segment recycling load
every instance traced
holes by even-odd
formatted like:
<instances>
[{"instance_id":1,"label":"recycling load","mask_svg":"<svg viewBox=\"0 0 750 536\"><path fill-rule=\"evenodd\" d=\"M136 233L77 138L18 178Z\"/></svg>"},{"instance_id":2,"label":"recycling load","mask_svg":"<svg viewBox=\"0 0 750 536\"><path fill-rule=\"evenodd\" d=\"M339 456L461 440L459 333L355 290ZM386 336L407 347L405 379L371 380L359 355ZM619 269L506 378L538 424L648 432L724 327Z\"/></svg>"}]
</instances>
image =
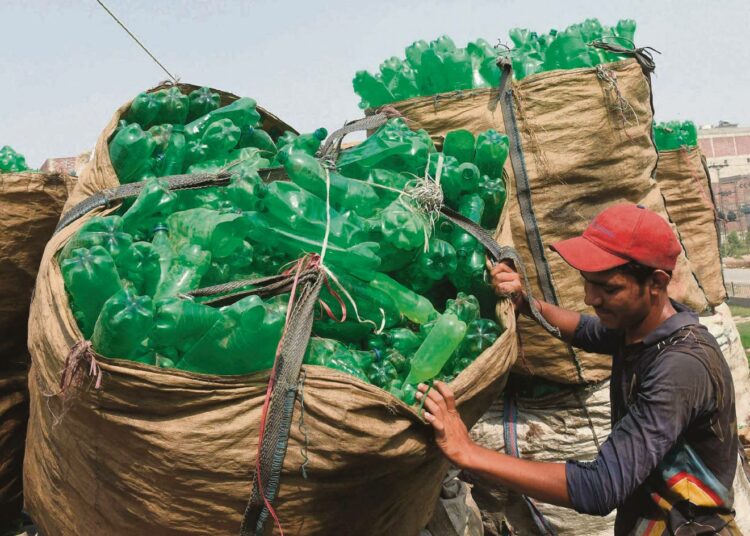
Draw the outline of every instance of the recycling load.
<instances>
[{"instance_id":1,"label":"recycling load","mask_svg":"<svg viewBox=\"0 0 750 536\"><path fill-rule=\"evenodd\" d=\"M688 148L697 147L697 129L695 125L692 121L686 121L682 122L676 121L668 121L670 122L654 123L653 127L654 133L654 141L658 151L668 151L678 149L684 147Z\"/></svg>"},{"instance_id":2,"label":"recycling load","mask_svg":"<svg viewBox=\"0 0 750 536\"><path fill-rule=\"evenodd\" d=\"M508 152L507 138L492 130L474 136L467 131L451 131L440 154L424 131L412 132L401 119L392 119L363 143L340 154L331 170L315 157L325 130L297 136L287 132L275 141L260 128L252 99L241 99L226 107L212 109L183 128L177 123L151 124L174 116L141 116L130 111L110 142L110 153L116 173L146 182L139 196L114 214L89 219L58 255L73 312L81 332L101 355L206 374L243 374L271 368L285 324L288 294L265 299L251 295L219 310L187 296L190 291L232 281L249 281L291 270L305 254L321 253L329 281L321 294L321 317L315 321L305 363L331 367L378 386L411 403L417 383L435 378L450 381L496 340L502 330L494 320L495 297L484 280L485 250L474 238L448 220L421 209L419 192L442 192L444 203L478 224L494 230L506 198L501 169ZM229 186L171 192L159 174L223 170L231 172ZM291 181L263 182L257 170L281 162ZM170 148L199 146L206 160L179 160ZM238 109L246 101L237 126L225 108ZM243 134L252 135L253 145L243 144Z\"/></svg>"},{"instance_id":3,"label":"recycling load","mask_svg":"<svg viewBox=\"0 0 750 536\"><path fill-rule=\"evenodd\" d=\"M510 49L492 46L487 40L480 38L467 44L465 48L458 47L450 37L443 35L430 42L419 40L406 47L404 59L393 56L379 66L379 74L362 70L357 72L352 82L354 90L361 99L359 107L365 109L421 96L429 96L447 92L499 86L500 71L497 65L498 57L505 56L512 62L514 77L520 80L530 75L546 71L591 67L620 60L626 57L610 50L593 46L594 41L632 50L636 25L635 21L627 19L618 21L615 27L604 26L596 19L586 19L583 23L574 24L559 32L555 28L541 35L527 29L517 28L509 30L509 37L515 48Z\"/></svg>"},{"instance_id":4,"label":"recycling load","mask_svg":"<svg viewBox=\"0 0 750 536\"><path fill-rule=\"evenodd\" d=\"M11 147L6 145L0 148L0 173L15 172L21 172L29 169L26 163L25 157L21 154L17 152Z\"/></svg>"}]
</instances>

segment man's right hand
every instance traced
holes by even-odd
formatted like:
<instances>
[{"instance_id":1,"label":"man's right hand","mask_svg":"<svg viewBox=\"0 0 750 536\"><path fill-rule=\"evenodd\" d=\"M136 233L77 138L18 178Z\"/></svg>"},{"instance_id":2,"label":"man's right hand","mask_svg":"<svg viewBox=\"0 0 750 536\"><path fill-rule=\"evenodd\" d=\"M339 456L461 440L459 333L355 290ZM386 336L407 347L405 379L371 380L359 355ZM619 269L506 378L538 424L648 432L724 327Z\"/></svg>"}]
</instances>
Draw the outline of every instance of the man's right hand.
<instances>
[{"instance_id":1,"label":"man's right hand","mask_svg":"<svg viewBox=\"0 0 750 536\"><path fill-rule=\"evenodd\" d=\"M517 312L522 312L521 310L527 303L524 288L519 274L510 266L503 261L490 268L491 282L494 292L500 297L509 297L512 301Z\"/></svg>"}]
</instances>

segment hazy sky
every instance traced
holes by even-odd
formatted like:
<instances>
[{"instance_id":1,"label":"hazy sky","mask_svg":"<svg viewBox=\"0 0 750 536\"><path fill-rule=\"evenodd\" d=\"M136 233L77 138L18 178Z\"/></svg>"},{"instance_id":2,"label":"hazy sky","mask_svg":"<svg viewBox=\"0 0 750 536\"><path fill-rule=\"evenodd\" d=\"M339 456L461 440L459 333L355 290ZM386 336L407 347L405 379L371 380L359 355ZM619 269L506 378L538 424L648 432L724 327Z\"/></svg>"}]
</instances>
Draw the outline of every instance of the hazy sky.
<instances>
[{"instance_id":1,"label":"hazy sky","mask_svg":"<svg viewBox=\"0 0 750 536\"><path fill-rule=\"evenodd\" d=\"M478 37L506 42L509 28L519 26L542 32L594 17L611 26L620 18L634 18L637 22L636 42L660 50L654 82L656 120L691 119L702 125L722 119L750 125L750 0L711 0L586 2L582 1L389 1L249 1L103 0L181 81L210 86L252 98L302 132L323 126L333 130L347 120L362 116L350 80L358 69L376 70L380 62L391 55L403 56L403 48L418 38L429 40L446 33L460 46ZM26 155L29 164L36 168L48 157L71 156L91 147L118 106L167 77L93 0L44 2L40 0L0 0L0 146L7 144Z\"/></svg>"}]
</instances>

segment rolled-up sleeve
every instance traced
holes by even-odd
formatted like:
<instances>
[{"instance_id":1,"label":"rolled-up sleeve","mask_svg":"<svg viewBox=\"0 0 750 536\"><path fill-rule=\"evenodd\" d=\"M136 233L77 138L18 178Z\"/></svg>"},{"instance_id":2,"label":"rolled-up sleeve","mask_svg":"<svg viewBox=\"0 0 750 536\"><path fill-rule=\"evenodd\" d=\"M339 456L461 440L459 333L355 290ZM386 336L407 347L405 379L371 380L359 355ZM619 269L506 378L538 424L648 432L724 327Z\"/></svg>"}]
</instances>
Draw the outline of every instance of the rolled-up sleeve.
<instances>
[{"instance_id":1,"label":"rolled-up sleeve","mask_svg":"<svg viewBox=\"0 0 750 536\"><path fill-rule=\"evenodd\" d=\"M568 461L566 465L567 487L572 504L577 512L595 515L605 515L622 504L645 480L677 442L684 429L711 400L712 387L708 372L702 364L690 356L681 353L665 354L642 381L634 404L629 408L629 412L613 429L611 434L602 446L597 458L590 462Z\"/></svg>"}]
</instances>

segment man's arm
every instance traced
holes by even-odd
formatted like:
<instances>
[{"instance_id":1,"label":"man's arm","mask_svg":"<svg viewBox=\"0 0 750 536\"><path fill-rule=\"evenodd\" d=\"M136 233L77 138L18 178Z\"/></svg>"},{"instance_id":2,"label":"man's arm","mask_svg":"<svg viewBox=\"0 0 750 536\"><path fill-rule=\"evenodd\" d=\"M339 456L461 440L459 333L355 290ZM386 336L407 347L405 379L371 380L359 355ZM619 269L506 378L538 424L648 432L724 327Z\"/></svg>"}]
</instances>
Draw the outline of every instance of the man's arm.
<instances>
[{"instance_id":1,"label":"man's arm","mask_svg":"<svg viewBox=\"0 0 750 536\"><path fill-rule=\"evenodd\" d=\"M628 413L614 428L595 459L586 463L570 461L565 464L536 462L521 460L480 447L473 442L456 409L454 397L447 385L436 381L432 389L423 384L418 387L417 399L425 399L425 419L434 427L436 443L448 459L461 468L479 473L512 490L546 502L575 509L579 512L594 515L605 515L622 504L645 480L677 442L692 419L713 400L711 382L705 367L692 357L664 354L658 366L644 378L635 401Z\"/></svg>"},{"instance_id":2,"label":"man's arm","mask_svg":"<svg viewBox=\"0 0 750 536\"><path fill-rule=\"evenodd\" d=\"M470 439L468 431L457 411L453 394L446 384L437 380L429 391L426 385L420 385L417 394L418 399L425 399L425 418L434 427L436 443L448 459L459 468L471 470L516 492L529 495L545 502L562 506L572 508L567 488L566 467L564 463L543 463L520 459L479 446Z\"/></svg>"},{"instance_id":3,"label":"man's arm","mask_svg":"<svg viewBox=\"0 0 750 536\"><path fill-rule=\"evenodd\" d=\"M496 294L503 296L511 296L517 312L531 317L529 302L524 290L519 274L505 263L499 263L491 268L492 285ZM579 313L561 308L543 301L535 299L535 304L540 313L549 323L559 329L563 340L568 343L572 342L575 333L582 317Z\"/></svg>"}]
</instances>

